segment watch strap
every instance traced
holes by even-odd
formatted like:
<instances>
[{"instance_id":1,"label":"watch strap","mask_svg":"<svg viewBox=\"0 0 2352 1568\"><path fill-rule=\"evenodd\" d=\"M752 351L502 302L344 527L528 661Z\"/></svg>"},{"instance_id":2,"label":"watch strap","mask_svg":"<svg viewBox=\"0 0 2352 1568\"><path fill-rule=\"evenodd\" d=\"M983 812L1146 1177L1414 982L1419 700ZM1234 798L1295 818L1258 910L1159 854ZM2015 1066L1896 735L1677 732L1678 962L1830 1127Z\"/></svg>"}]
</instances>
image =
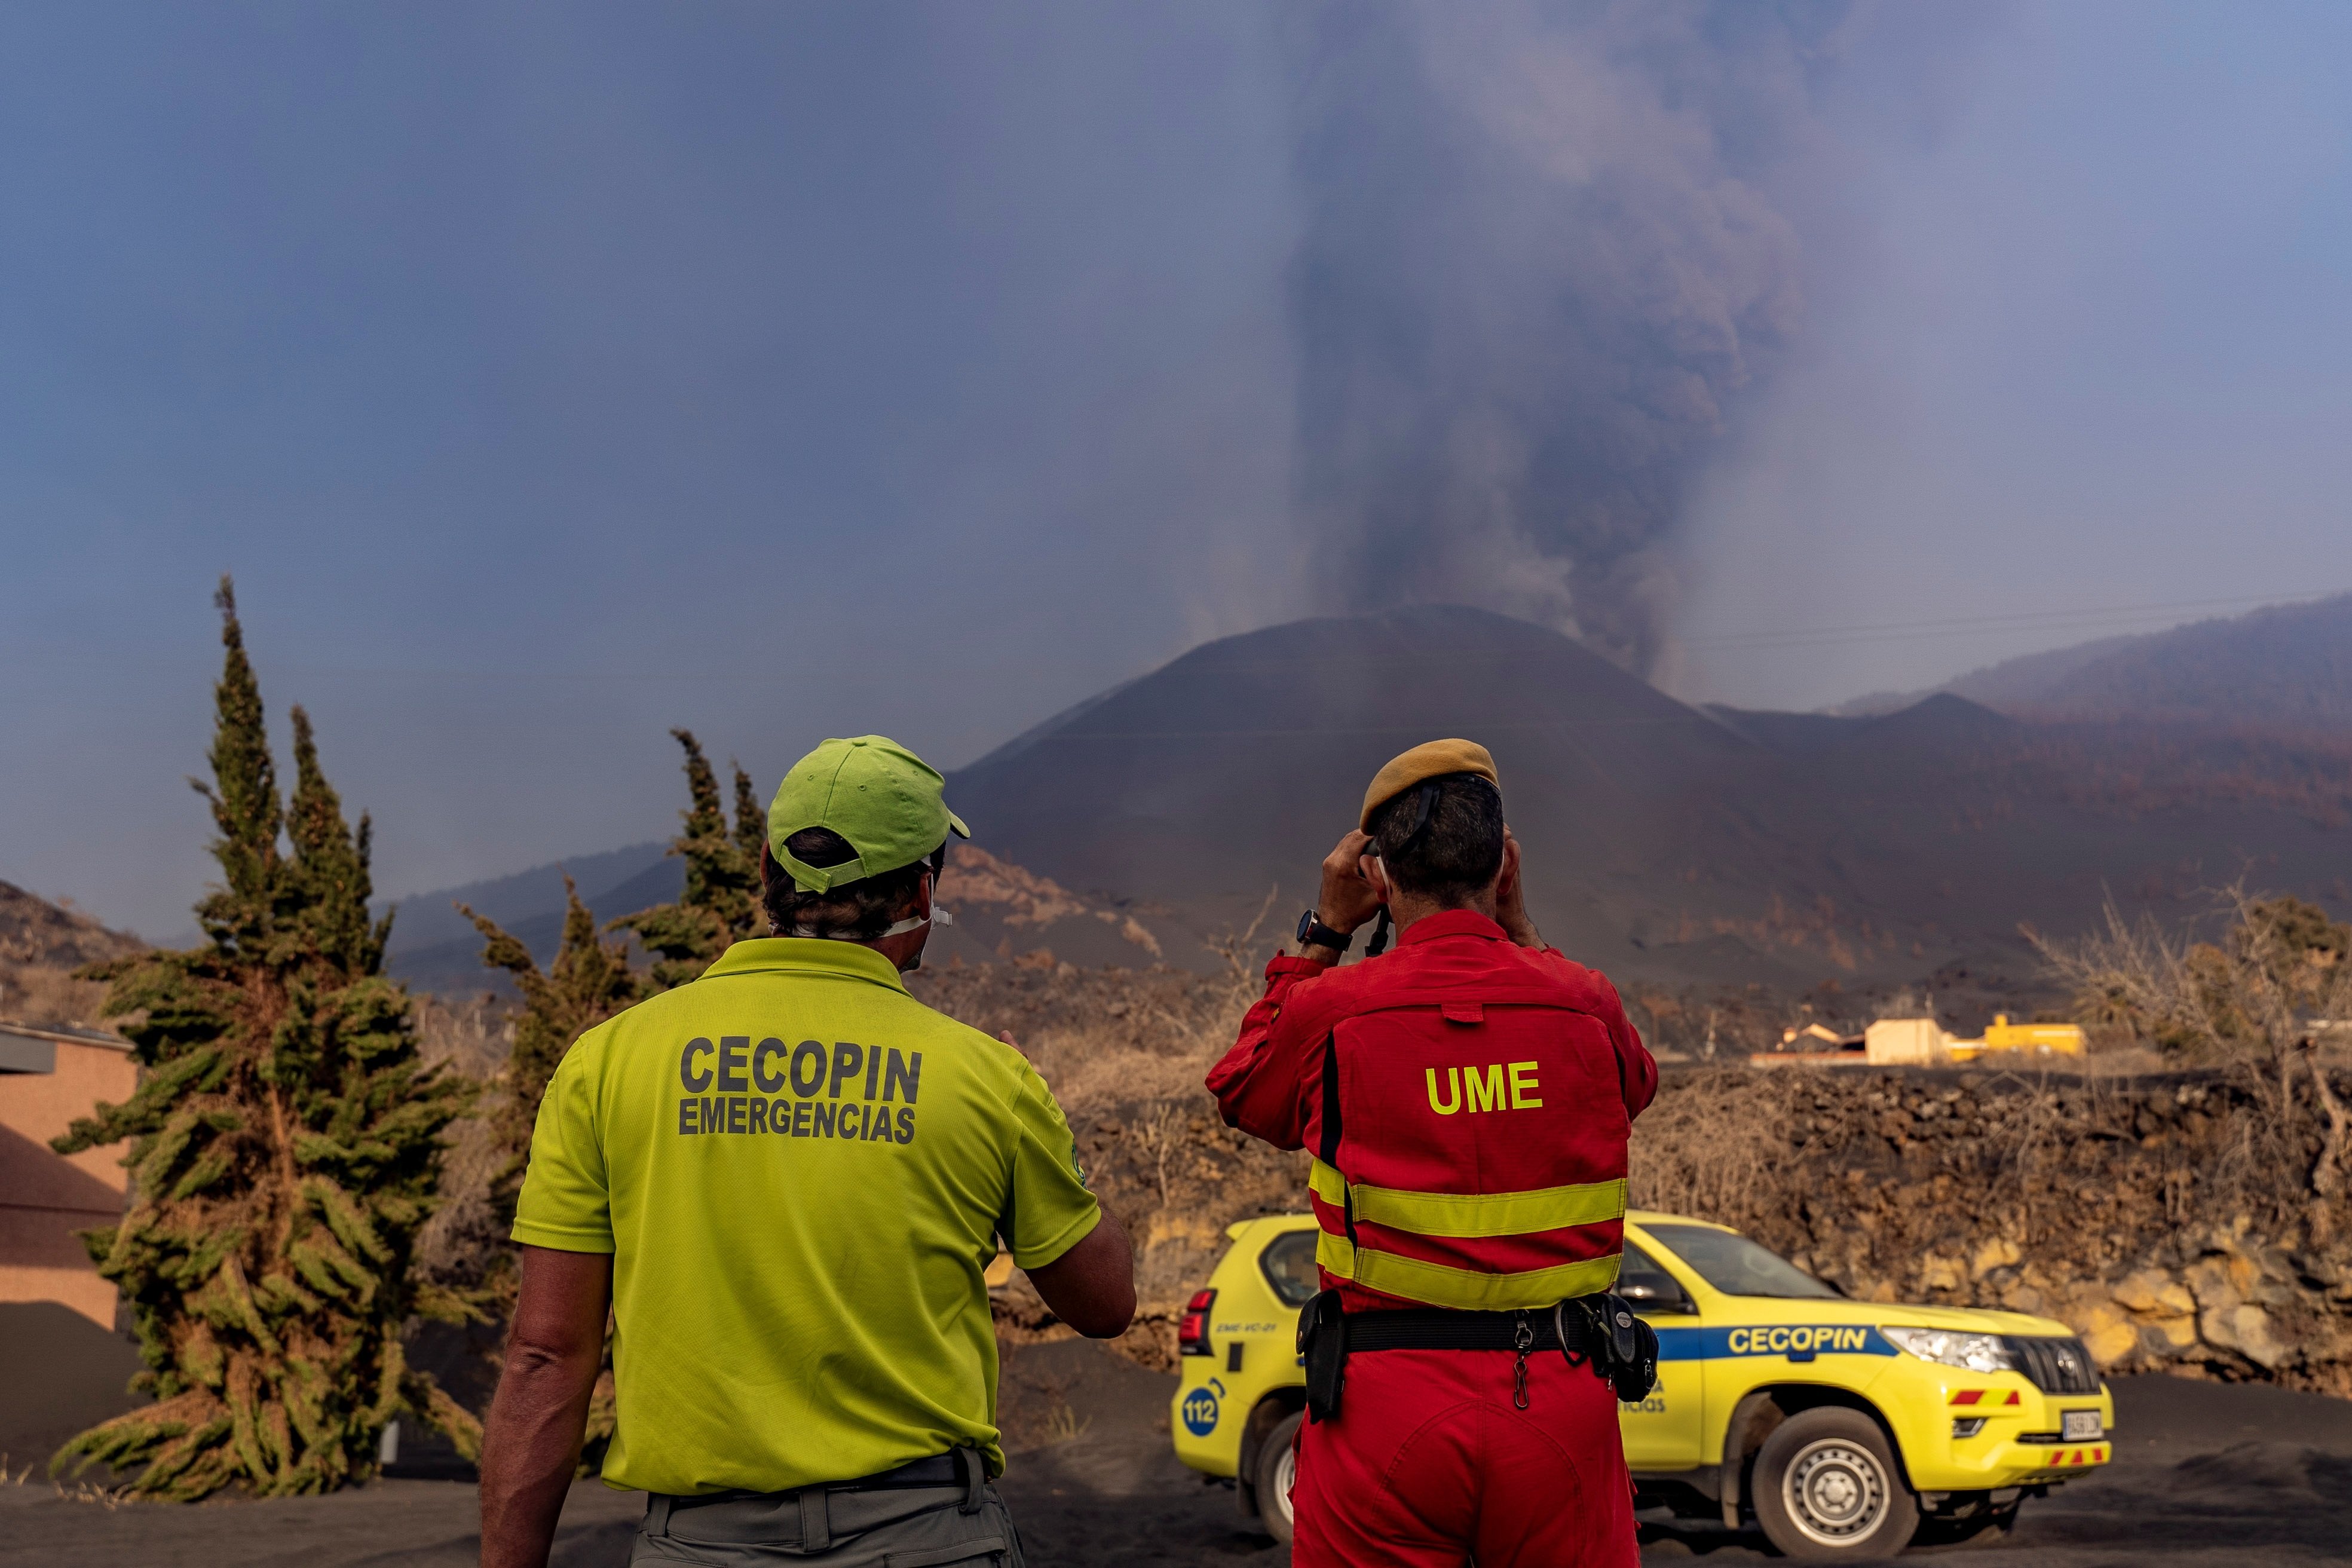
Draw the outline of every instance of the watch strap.
<instances>
[{"instance_id":1,"label":"watch strap","mask_svg":"<svg viewBox=\"0 0 2352 1568\"><path fill-rule=\"evenodd\" d=\"M1297 939L1300 946L1319 945L1344 952L1352 945L1353 934L1341 932L1322 923L1316 910L1310 909L1302 915L1297 930Z\"/></svg>"}]
</instances>

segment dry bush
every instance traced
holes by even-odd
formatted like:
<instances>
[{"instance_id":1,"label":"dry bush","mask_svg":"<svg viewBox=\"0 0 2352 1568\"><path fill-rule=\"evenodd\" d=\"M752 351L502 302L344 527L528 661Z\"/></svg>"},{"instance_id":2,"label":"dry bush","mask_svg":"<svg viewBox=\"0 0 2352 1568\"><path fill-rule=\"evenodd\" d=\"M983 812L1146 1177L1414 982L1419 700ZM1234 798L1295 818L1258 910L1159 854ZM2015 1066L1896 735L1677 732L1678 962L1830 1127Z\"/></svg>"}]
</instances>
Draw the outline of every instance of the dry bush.
<instances>
[{"instance_id":1,"label":"dry bush","mask_svg":"<svg viewBox=\"0 0 2352 1568\"><path fill-rule=\"evenodd\" d=\"M99 1023L107 988L103 984L77 978L71 970L47 964L0 963L0 1016L30 1025L110 1029L112 1026Z\"/></svg>"},{"instance_id":2,"label":"dry bush","mask_svg":"<svg viewBox=\"0 0 2352 1568\"><path fill-rule=\"evenodd\" d=\"M419 1233L416 1249L418 1266L433 1282L461 1290L478 1290L488 1282L497 1259L510 1251L511 1244L497 1211L493 1188L507 1158L490 1131L488 1096L476 1101L476 1111L450 1124L436 1210ZM493 1086L502 1079L511 1045L513 1003L488 994L456 1001L422 994L414 998L422 1055L428 1063L447 1061L457 1071Z\"/></svg>"},{"instance_id":3,"label":"dry bush","mask_svg":"<svg viewBox=\"0 0 2352 1568\"><path fill-rule=\"evenodd\" d=\"M436 1211L418 1233L415 1253L417 1267L433 1283L465 1291L479 1290L489 1282L497 1260L511 1252L512 1245L493 1197L495 1179L508 1160L482 1116L470 1116L451 1124Z\"/></svg>"},{"instance_id":4,"label":"dry bush","mask_svg":"<svg viewBox=\"0 0 2352 1568\"><path fill-rule=\"evenodd\" d=\"M1137 1249L1139 1321L1118 1348L1143 1363L1173 1369L1173 1321L1186 1298L1203 1282L1226 1246L1225 1227L1239 1218L1304 1208L1305 1157L1280 1152L1224 1126L1202 1083L1209 1068L1234 1044L1242 1016L1263 990L1259 923L1214 945L1222 963L1207 976L1164 968L1079 970L1067 964L953 966L917 976L917 991L934 1006L990 1033L1009 1032L1050 1083L1072 1124L1081 1163L1099 1197L1127 1223ZM998 1301L1001 1327L1009 1340L1051 1337L1052 1320L1019 1276Z\"/></svg>"},{"instance_id":5,"label":"dry bush","mask_svg":"<svg viewBox=\"0 0 2352 1568\"><path fill-rule=\"evenodd\" d=\"M446 1061L470 1078L492 1079L504 1071L513 1042L513 1003L485 993L476 997L453 1001L431 994L414 996L422 1058L428 1063Z\"/></svg>"},{"instance_id":6,"label":"dry bush","mask_svg":"<svg viewBox=\"0 0 2352 1568\"><path fill-rule=\"evenodd\" d=\"M1125 1107L1180 1102L1207 1104L1202 1080L1208 1068L1232 1044L1241 1017L1263 989L1250 950L1235 939L1219 973L1208 977L1169 968L1080 970L1069 965L960 965L917 974L914 989L930 1005L992 1035L1008 1032L1045 1079L1075 1125L1121 1113Z\"/></svg>"},{"instance_id":7,"label":"dry bush","mask_svg":"<svg viewBox=\"0 0 2352 1568\"><path fill-rule=\"evenodd\" d=\"M2126 1034L2178 1060L2221 1067L2247 1092L2260 1113L2246 1122L2241 1175L2257 1181L2290 1163L2315 1196L2335 1197L2345 1193L2352 1115L2332 1086L2320 1045L2352 1016L2352 931L2316 907L2290 897L2258 898L2240 884L2217 892L2206 923L2223 927L2215 941L2196 941L2196 930L2169 933L2149 918L2132 923L2110 902L2103 929L2070 943L2026 932L2054 974L2074 988L2080 1011L2105 1032ZM2316 1153L2304 1150L2307 1130L2317 1133Z\"/></svg>"},{"instance_id":8,"label":"dry bush","mask_svg":"<svg viewBox=\"0 0 2352 1568\"><path fill-rule=\"evenodd\" d=\"M1676 1077L1635 1123L1631 1144L1630 1200L1633 1206L1698 1216L1742 1228L1749 1227L1774 1205L1780 1177L1795 1158L1788 1135L1806 1085L1800 1075L1787 1072L1759 1073L1748 1068L1712 1068Z\"/></svg>"}]
</instances>

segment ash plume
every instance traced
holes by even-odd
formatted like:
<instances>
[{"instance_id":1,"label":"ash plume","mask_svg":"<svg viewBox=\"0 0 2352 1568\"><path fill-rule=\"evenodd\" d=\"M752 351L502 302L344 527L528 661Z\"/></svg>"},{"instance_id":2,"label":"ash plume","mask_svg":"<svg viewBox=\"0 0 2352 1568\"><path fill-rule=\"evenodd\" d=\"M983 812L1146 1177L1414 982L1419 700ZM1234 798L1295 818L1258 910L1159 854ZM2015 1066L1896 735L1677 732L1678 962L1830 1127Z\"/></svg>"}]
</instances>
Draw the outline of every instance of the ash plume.
<instances>
[{"instance_id":1,"label":"ash plume","mask_svg":"<svg viewBox=\"0 0 2352 1568\"><path fill-rule=\"evenodd\" d=\"M1294 167L1306 215L1289 290L1298 368L1297 501L1317 595L1334 611L1433 600L1475 603L1563 626L1639 675L1660 676L1677 585L1672 535L1685 496L1724 425L1727 401L1753 381L1801 318L1798 237L1769 193L1771 180L1816 134L1811 79L1835 45L1848 5L1693 0L1399 4L1339 0L1296 15L1285 45L1295 75Z\"/></svg>"}]
</instances>

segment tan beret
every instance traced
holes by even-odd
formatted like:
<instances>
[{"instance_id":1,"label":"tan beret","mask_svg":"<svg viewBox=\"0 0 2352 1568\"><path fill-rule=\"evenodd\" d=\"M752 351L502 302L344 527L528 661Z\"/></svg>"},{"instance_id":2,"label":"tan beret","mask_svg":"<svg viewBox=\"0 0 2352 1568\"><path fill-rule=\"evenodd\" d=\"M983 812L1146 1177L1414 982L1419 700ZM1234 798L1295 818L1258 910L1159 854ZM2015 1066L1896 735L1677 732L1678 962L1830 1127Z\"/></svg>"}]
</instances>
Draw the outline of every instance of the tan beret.
<instances>
[{"instance_id":1,"label":"tan beret","mask_svg":"<svg viewBox=\"0 0 2352 1568\"><path fill-rule=\"evenodd\" d=\"M1499 779L1490 753L1481 745L1465 740L1451 739L1423 742L1392 759L1381 768L1366 792L1359 828L1369 833L1373 815L1380 806L1401 793L1426 780L1449 774L1470 773L1483 777L1499 788Z\"/></svg>"}]
</instances>

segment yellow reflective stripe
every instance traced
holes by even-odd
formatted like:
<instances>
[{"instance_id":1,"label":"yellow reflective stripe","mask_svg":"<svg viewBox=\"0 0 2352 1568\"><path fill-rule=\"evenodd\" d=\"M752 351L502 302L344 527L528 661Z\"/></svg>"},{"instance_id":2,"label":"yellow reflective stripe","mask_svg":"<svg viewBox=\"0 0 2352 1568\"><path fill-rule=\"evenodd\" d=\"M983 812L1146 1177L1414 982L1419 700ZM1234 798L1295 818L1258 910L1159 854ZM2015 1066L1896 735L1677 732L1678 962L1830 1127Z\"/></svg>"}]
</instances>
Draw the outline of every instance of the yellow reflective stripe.
<instances>
[{"instance_id":1,"label":"yellow reflective stripe","mask_svg":"<svg viewBox=\"0 0 2352 1568\"><path fill-rule=\"evenodd\" d=\"M1345 1206L1346 1182L1338 1171L1319 1159L1314 1159L1310 1167L1309 1186L1314 1194L1333 1206Z\"/></svg>"},{"instance_id":2,"label":"yellow reflective stripe","mask_svg":"<svg viewBox=\"0 0 2352 1568\"><path fill-rule=\"evenodd\" d=\"M1358 1186L1352 1189L1358 1220L1420 1235L1468 1238L1528 1234L1620 1219L1625 1212L1627 1183L1622 1178L1607 1182L1491 1194L1439 1194Z\"/></svg>"},{"instance_id":3,"label":"yellow reflective stripe","mask_svg":"<svg viewBox=\"0 0 2352 1568\"><path fill-rule=\"evenodd\" d=\"M1464 1269L1350 1245L1346 1238L1325 1231L1318 1237L1318 1262L1335 1277L1349 1279L1366 1289L1444 1308L1476 1310L1502 1310L1549 1306L1561 1300L1607 1290L1617 1281L1620 1258L1617 1254L1536 1270L1496 1274Z\"/></svg>"},{"instance_id":4,"label":"yellow reflective stripe","mask_svg":"<svg viewBox=\"0 0 2352 1568\"><path fill-rule=\"evenodd\" d=\"M1335 1207L1352 1195L1355 1219L1413 1234L1458 1238L1476 1238L1522 1235L1622 1219L1626 1210L1627 1184L1625 1179L1501 1194L1446 1194L1348 1184L1336 1169L1318 1160L1310 1168L1310 1189Z\"/></svg>"}]
</instances>

